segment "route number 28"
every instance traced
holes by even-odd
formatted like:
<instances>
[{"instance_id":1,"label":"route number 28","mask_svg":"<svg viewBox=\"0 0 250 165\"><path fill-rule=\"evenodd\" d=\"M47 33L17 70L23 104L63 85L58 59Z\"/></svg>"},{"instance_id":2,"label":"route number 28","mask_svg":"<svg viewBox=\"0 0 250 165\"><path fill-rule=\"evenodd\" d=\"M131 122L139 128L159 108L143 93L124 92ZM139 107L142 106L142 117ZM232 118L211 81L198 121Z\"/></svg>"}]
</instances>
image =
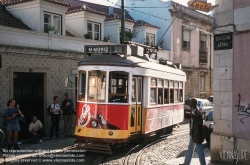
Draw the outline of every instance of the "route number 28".
<instances>
[{"instance_id":1,"label":"route number 28","mask_svg":"<svg viewBox=\"0 0 250 165\"><path fill-rule=\"evenodd\" d=\"M115 47L115 52L123 52L122 47Z\"/></svg>"}]
</instances>

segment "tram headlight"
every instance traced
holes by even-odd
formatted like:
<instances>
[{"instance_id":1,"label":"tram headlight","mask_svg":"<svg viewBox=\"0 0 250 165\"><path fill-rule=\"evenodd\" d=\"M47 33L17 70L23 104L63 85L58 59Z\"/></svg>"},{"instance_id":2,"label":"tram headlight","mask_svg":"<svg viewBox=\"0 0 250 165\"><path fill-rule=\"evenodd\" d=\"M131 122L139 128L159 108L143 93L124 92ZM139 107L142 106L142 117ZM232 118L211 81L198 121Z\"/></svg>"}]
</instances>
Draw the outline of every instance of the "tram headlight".
<instances>
[{"instance_id":1,"label":"tram headlight","mask_svg":"<svg viewBox=\"0 0 250 165\"><path fill-rule=\"evenodd\" d=\"M97 127L97 122L98 121L94 120L91 122L91 126L95 128Z\"/></svg>"}]
</instances>

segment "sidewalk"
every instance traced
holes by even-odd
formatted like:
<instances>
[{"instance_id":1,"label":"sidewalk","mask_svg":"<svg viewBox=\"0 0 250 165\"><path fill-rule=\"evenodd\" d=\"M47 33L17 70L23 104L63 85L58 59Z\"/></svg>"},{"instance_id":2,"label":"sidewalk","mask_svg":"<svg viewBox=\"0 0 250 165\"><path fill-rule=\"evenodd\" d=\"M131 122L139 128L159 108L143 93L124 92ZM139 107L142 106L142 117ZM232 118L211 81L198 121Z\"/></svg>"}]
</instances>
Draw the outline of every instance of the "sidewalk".
<instances>
[{"instance_id":1,"label":"sidewalk","mask_svg":"<svg viewBox=\"0 0 250 165\"><path fill-rule=\"evenodd\" d=\"M233 163L225 162L211 162L211 158L210 151L208 148L204 148L205 155L206 165L234 165ZM184 156L182 157L178 157L180 158L173 159L167 162L166 161L166 165L178 165L184 163L185 156L184 158ZM192 157L190 165L200 165L200 164L197 152L194 152L193 157ZM242 163L237 163L237 165L248 165L250 164Z\"/></svg>"}]
</instances>

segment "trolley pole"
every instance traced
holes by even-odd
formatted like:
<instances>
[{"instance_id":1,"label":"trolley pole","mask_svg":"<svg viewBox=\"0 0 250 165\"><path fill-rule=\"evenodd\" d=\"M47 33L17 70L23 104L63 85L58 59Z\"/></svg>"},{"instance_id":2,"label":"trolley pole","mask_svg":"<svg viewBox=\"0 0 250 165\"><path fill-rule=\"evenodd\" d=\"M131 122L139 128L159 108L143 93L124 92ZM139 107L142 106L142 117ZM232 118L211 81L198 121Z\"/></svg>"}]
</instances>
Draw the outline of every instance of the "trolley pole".
<instances>
[{"instance_id":1,"label":"trolley pole","mask_svg":"<svg viewBox=\"0 0 250 165\"><path fill-rule=\"evenodd\" d=\"M121 44L123 44L125 39L125 17L124 2L126 0L121 0Z\"/></svg>"}]
</instances>

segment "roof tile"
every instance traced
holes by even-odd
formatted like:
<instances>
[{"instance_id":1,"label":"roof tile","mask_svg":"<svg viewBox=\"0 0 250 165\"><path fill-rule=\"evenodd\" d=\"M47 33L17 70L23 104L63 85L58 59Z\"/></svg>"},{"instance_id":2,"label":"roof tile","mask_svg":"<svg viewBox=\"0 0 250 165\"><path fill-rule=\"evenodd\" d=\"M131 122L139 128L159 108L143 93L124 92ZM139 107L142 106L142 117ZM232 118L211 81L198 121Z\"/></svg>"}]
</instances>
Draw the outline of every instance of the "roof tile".
<instances>
[{"instance_id":1,"label":"roof tile","mask_svg":"<svg viewBox=\"0 0 250 165\"><path fill-rule=\"evenodd\" d=\"M155 25L153 25L142 20L137 20L135 23L134 27L143 26L148 26L156 28L160 29L158 28L161 28Z\"/></svg>"},{"instance_id":2,"label":"roof tile","mask_svg":"<svg viewBox=\"0 0 250 165\"><path fill-rule=\"evenodd\" d=\"M0 1L0 25L10 27L22 29L28 30L32 30L30 28L21 21L15 17L5 9L5 8L1 3Z\"/></svg>"}]
</instances>

